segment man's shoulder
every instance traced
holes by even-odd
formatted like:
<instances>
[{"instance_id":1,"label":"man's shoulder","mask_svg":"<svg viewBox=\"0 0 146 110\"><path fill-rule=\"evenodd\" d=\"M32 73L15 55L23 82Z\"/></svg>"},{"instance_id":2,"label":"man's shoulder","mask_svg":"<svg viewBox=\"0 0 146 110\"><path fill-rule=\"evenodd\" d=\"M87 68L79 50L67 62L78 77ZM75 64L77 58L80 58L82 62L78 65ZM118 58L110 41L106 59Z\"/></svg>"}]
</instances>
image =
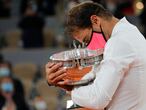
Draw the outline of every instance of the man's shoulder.
<instances>
[{"instance_id":1,"label":"man's shoulder","mask_svg":"<svg viewBox=\"0 0 146 110\"><path fill-rule=\"evenodd\" d=\"M140 32L137 27L129 23L120 23L122 24L118 24L120 25L116 27L111 36L109 40L109 41L114 42L114 40L116 44L117 43L121 41L126 41L124 40L129 41L130 41L130 39L134 37L135 39L138 38L133 36L139 36L140 34Z\"/></svg>"},{"instance_id":2,"label":"man's shoulder","mask_svg":"<svg viewBox=\"0 0 146 110\"><path fill-rule=\"evenodd\" d=\"M132 32L139 29L134 25L128 22L124 23L119 24L119 26L117 26L117 34L121 34L134 33Z\"/></svg>"}]
</instances>

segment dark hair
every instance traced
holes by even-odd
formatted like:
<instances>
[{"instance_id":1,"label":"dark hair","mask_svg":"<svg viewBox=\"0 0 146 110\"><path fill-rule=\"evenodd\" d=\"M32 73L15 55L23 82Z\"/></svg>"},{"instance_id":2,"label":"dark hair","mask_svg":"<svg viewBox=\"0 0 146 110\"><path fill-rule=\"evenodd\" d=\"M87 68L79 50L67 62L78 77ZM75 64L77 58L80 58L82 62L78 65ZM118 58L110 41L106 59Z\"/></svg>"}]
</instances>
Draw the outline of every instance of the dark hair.
<instances>
[{"instance_id":1,"label":"dark hair","mask_svg":"<svg viewBox=\"0 0 146 110\"><path fill-rule=\"evenodd\" d=\"M71 34L76 28L82 28L80 29L90 28L92 25L90 19L90 18L92 15L96 15L103 18L104 19L108 20L112 18L113 15L110 13L112 12L110 12L101 5L97 3L91 2L84 2L74 7L68 12L66 22L66 27L65 31L67 34Z\"/></svg>"}]
</instances>

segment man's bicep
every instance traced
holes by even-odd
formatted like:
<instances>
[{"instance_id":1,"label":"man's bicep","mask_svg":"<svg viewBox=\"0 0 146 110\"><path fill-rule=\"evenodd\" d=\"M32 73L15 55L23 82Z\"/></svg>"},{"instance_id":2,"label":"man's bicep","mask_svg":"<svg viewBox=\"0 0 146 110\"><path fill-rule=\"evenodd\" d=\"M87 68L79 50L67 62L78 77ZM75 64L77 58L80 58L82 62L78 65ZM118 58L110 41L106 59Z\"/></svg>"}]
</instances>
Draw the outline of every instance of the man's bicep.
<instances>
[{"instance_id":1,"label":"man's bicep","mask_svg":"<svg viewBox=\"0 0 146 110\"><path fill-rule=\"evenodd\" d=\"M96 78L92 84L90 85L77 88L75 88L72 92L72 98L74 102L82 106L83 106L95 109L102 109L106 107L112 98L112 97L116 90L120 82L123 77L123 74L117 74L117 67L115 65L117 64L111 63L111 61L109 62L104 62L101 64L101 68L100 68L99 72L96 73Z\"/></svg>"},{"instance_id":2,"label":"man's bicep","mask_svg":"<svg viewBox=\"0 0 146 110\"><path fill-rule=\"evenodd\" d=\"M120 83L124 76L124 71L125 71L121 65L117 63L119 61L115 62L111 60L107 61L103 61L102 63L104 64L101 64L101 68L99 72L98 74L97 72L97 76L94 82L96 86L98 84L100 87L104 92L103 96L105 94L107 96L109 100L111 100Z\"/></svg>"}]
</instances>

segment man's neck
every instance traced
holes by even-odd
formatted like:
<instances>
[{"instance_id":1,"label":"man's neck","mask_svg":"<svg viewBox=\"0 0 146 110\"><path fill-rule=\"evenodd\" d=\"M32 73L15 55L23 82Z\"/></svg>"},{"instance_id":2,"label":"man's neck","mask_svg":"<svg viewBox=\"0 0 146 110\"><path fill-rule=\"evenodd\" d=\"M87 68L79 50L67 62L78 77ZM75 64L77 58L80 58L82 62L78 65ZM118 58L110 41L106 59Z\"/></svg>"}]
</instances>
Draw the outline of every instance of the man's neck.
<instances>
[{"instance_id":1,"label":"man's neck","mask_svg":"<svg viewBox=\"0 0 146 110\"><path fill-rule=\"evenodd\" d=\"M102 24L104 33L106 37L107 40L110 38L112 33L113 29L117 23L118 21L119 23L119 19L118 19L114 17L112 19L108 21L106 20L104 20Z\"/></svg>"}]
</instances>

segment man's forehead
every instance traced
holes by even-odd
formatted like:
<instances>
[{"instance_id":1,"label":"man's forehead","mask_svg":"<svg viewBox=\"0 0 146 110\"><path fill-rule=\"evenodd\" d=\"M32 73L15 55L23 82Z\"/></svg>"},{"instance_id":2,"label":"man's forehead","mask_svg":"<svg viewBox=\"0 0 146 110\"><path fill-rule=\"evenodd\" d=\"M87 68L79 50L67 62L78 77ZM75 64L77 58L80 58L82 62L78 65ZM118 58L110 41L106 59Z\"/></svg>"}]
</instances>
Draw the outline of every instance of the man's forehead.
<instances>
[{"instance_id":1,"label":"man's forehead","mask_svg":"<svg viewBox=\"0 0 146 110\"><path fill-rule=\"evenodd\" d=\"M77 29L73 31L72 34L73 35L75 36L84 34L87 30L88 29Z\"/></svg>"},{"instance_id":2,"label":"man's forehead","mask_svg":"<svg viewBox=\"0 0 146 110\"><path fill-rule=\"evenodd\" d=\"M82 37L81 34L82 36L81 32L77 31L79 32L76 32L72 33L72 37L76 39L80 39Z\"/></svg>"},{"instance_id":3,"label":"man's forehead","mask_svg":"<svg viewBox=\"0 0 146 110\"><path fill-rule=\"evenodd\" d=\"M82 31L80 29L76 29L71 33L74 35L78 34Z\"/></svg>"}]
</instances>

